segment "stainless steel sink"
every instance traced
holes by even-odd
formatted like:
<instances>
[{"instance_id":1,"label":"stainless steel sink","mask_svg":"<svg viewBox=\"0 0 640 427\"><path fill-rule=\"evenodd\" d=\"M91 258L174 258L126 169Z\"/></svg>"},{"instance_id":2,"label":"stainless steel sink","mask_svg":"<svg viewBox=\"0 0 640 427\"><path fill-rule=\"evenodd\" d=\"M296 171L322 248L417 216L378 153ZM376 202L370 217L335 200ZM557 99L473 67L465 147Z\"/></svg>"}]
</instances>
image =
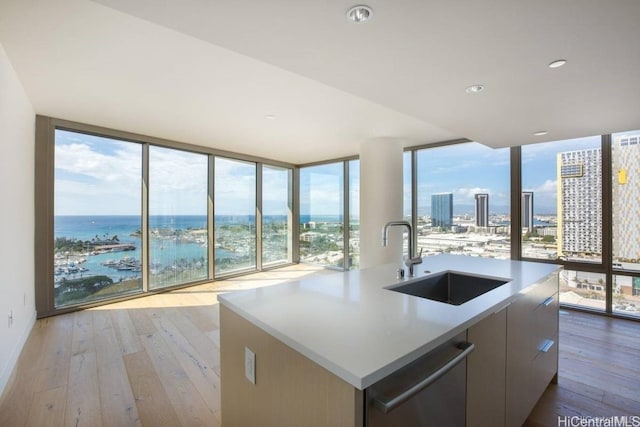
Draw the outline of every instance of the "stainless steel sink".
<instances>
[{"instance_id":1,"label":"stainless steel sink","mask_svg":"<svg viewBox=\"0 0 640 427\"><path fill-rule=\"evenodd\" d=\"M419 279L405 284L395 285L385 288L393 291L441 302L454 305L460 305L502 285L508 283L510 279L493 278L448 271Z\"/></svg>"}]
</instances>

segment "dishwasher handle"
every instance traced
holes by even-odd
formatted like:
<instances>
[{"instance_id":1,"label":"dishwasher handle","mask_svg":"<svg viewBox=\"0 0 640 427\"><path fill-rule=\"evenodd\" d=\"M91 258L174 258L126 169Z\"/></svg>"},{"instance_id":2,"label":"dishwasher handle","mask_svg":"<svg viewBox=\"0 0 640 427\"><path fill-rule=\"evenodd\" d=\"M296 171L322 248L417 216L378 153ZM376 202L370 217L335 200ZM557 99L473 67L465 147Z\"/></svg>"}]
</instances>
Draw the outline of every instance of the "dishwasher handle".
<instances>
[{"instance_id":1,"label":"dishwasher handle","mask_svg":"<svg viewBox=\"0 0 640 427\"><path fill-rule=\"evenodd\" d=\"M457 348L462 351L426 378L394 397L386 399L378 397L373 399L374 406L381 411L386 414L388 413L433 383L452 369L467 357L474 349L475 344L468 342L458 344Z\"/></svg>"}]
</instances>

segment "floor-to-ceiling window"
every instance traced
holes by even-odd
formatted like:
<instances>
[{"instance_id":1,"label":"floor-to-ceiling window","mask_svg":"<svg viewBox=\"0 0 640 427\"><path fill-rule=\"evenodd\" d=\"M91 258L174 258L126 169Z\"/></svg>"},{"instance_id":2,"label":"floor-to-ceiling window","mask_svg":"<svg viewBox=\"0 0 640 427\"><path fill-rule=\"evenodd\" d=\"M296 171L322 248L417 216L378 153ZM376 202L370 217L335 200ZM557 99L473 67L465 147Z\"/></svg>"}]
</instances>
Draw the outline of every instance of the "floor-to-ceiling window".
<instances>
[{"instance_id":1,"label":"floor-to-ceiling window","mask_svg":"<svg viewBox=\"0 0 640 427\"><path fill-rule=\"evenodd\" d=\"M300 233L299 238L300 261L340 269L359 268L360 242L359 228L360 166L358 158L301 167L299 175Z\"/></svg>"},{"instance_id":2,"label":"floor-to-ceiling window","mask_svg":"<svg viewBox=\"0 0 640 427\"><path fill-rule=\"evenodd\" d=\"M293 200L293 167L249 158L234 158L184 144L164 145L148 138L39 117L37 129L36 208L37 223L36 268L39 315L137 293L212 279L221 276L291 262L299 244L300 260L343 269L357 267L359 248L359 160L353 159L300 167L297 200ZM493 149L474 143L444 144L408 149L405 158L403 215L417 226L418 247L427 253L448 252L479 256L507 258L511 247L514 258L563 264L560 301L566 305L640 317L640 252L637 247L640 229L636 206L640 185L636 176L640 145L640 130L622 133L511 148L511 159L518 159L509 178L509 149ZM294 220L299 219L299 242L293 242ZM522 228L509 235L513 214ZM295 204L299 202L300 218L292 217Z\"/></svg>"},{"instance_id":3,"label":"floor-to-ceiling window","mask_svg":"<svg viewBox=\"0 0 640 427\"><path fill-rule=\"evenodd\" d=\"M348 183L349 205L349 227L348 232L349 236L348 255L349 262L346 268L359 268L360 244L360 215L359 211L360 191L360 163L358 159L348 161L349 178Z\"/></svg>"},{"instance_id":4,"label":"floor-to-ceiling window","mask_svg":"<svg viewBox=\"0 0 640 427\"><path fill-rule=\"evenodd\" d=\"M263 266L271 266L283 263L291 262L292 256L292 170L263 164L262 170L262 260Z\"/></svg>"},{"instance_id":5,"label":"floor-to-ceiling window","mask_svg":"<svg viewBox=\"0 0 640 427\"><path fill-rule=\"evenodd\" d=\"M531 261L556 263L565 266L560 275L560 303L567 306L640 318L640 222L637 209L640 198L640 180L636 175L640 157L640 130L615 134L589 137L512 147L508 155L507 149L492 149L473 143L439 144L409 149L404 158L405 216L414 215L411 219L417 227L418 247L429 253L448 252L478 256L512 257Z\"/></svg>"},{"instance_id":6,"label":"floor-to-ceiling window","mask_svg":"<svg viewBox=\"0 0 640 427\"><path fill-rule=\"evenodd\" d=\"M602 197L603 193L602 172L602 152L600 136L545 143L528 145L521 147L522 167L522 225L523 229L522 244L522 253L525 258L556 259L590 262L600 262L602 258Z\"/></svg>"},{"instance_id":7,"label":"floor-to-ceiling window","mask_svg":"<svg viewBox=\"0 0 640 427\"><path fill-rule=\"evenodd\" d=\"M248 272L293 262L294 253L293 182L294 167L285 163L241 155L232 155L211 149L39 116L36 120L36 277L36 306L40 317L144 293L209 281L216 277Z\"/></svg>"},{"instance_id":8,"label":"floor-to-ceiling window","mask_svg":"<svg viewBox=\"0 0 640 427\"><path fill-rule=\"evenodd\" d=\"M53 246L53 284L54 304L55 308L92 302L142 291L141 232L142 145L138 143L87 134L60 129L54 131L54 187Z\"/></svg>"},{"instance_id":9,"label":"floor-to-ceiling window","mask_svg":"<svg viewBox=\"0 0 640 427\"><path fill-rule=\"evenodd\" d=\"M612 312L640 317L640 164L640 131L632 131L611 135L612 189L612 269L619 274L613 275L612 294Z\"/></svg>"},{"instance_id":10,"label":"floor-to-ceiling window","mask_svg":"<svg viewBox=\"0 0 640 427\"><path fill-rule=\"evenodd\" d=\"M602 267L599 271L592 271L595 265L601 265L603 248L603 158L602 137L590 137L521 146L522 194L521 222L522 226L522 258L557 260L567 263L567 268L560 274L560 303L604 311L606 307L606 276Z\"/></svg>"},{"instance_id":11,"label":"floor-to-ceiling window","mask_svg":"<svg viewBox=\"0 0 640 427\"><path fill-rule=\"evenodd\" d=\"M149 155L149 287L153 289L201 280L208 278L208 219L207 215L208 197L208 155L195 153L150 145Z\"/></svg>"},{"instance_id":12,"label":"floor-to-ceiling window","mask_svg":"<svg viewBox=\"0 0 640 427\"><path fill-rule=\"evenodd\" d=\"M215 275L256 268L256 164L254 163L220 157L216 157L215 162L214 194L215 198L214 206L215 218Z\"/></svg>"},{"instance_id":13,"label":"floor-to-ceiling window","mask_svg":"<svg viewBox=\"0 0 640 427\"><path fill-rule=\"evenodd\" d=\"M420 149L414 153L417 157L415 170L417 185L416 193L417 217L413 219L417 229L417 251L424 255L444 252L474 256L506 259L510 257L510 158L509 149L493 149L474 142L467 142ZM408 181L405 177L405 189Z\"/></svg>"},{"instance_id":14,"label":"floor-to-ceiling window","mask_svg":"<svg viewBox=\"0 0 640 427\"><path fill-rule=\"evenodd\" d=\"M343 162L325 164L300 168L300 260L305 262L340 268L344 268L344 169Z\"/></svg>"}]
</instances>

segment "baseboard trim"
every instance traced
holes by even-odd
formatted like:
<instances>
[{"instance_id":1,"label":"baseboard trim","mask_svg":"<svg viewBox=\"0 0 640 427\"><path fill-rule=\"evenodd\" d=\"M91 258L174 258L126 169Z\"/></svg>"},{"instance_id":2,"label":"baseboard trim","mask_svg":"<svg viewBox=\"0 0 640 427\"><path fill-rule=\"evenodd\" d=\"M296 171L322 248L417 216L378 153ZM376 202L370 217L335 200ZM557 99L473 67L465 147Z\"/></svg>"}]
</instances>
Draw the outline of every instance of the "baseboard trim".
<instances>
[{"instance_id":1,"label":"baseboard trim","mask_svg":"<svg viewBox=\"0 0 640 427\"><path fill-rule=\"evenodd\" d=\"M3 372L0 373L0 399L4 398L4 392L6 387L10 381L19 357L34 326L36 321L36 311L34 310L31 317L14 348L8 362L5 367Z\"/></svg>"}]
</instances>

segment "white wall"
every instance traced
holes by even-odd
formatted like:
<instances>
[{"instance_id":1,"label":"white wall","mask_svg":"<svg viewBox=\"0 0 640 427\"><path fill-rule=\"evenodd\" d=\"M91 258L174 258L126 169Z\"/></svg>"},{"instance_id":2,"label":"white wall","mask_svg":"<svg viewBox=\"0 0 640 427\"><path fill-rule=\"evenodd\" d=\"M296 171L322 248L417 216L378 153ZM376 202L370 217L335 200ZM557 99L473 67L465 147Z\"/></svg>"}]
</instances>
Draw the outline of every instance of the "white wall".
<instances>
[{"instance_id":1,"label":"white wall","mask_svg":"<svg viewBox=\"0 0 640 427\"><path fill-rule=\"evenodd\" d=\"M3 391L10 377L14 366L35 321L34 272L34 158L35 112L1 44L0 46L0 237L0 393ZM13 313L13 323L9 325L9 312Z\"/></svg>"}]
</instances>

